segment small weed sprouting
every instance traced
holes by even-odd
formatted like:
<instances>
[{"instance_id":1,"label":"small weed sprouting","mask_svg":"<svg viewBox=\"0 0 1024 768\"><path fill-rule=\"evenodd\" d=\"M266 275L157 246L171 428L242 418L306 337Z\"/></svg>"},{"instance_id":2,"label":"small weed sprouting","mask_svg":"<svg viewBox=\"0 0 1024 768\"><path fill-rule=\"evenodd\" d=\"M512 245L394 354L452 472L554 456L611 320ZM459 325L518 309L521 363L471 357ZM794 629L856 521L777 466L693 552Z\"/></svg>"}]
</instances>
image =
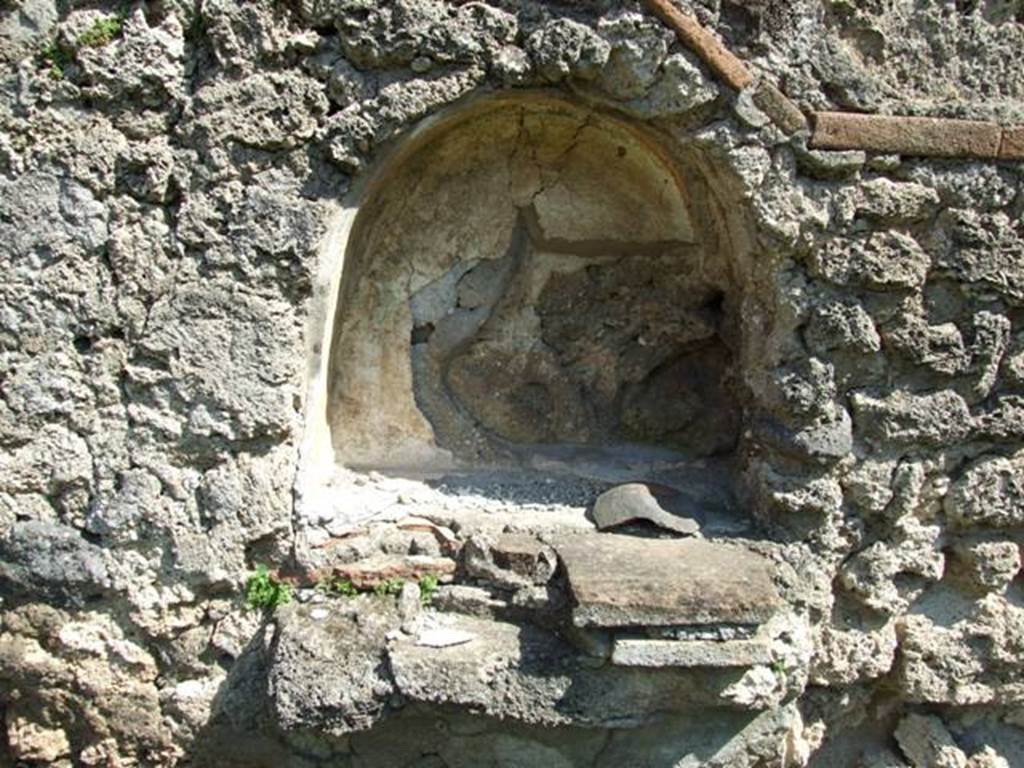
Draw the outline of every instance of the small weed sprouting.
<instances>
[{"instance_id":1,"label":"small weed sprouting","mask_svg":"<svg viewBox=\"0 0 1024 768\"><path fill-rule=\"evenodd\" d=\"M78 46L100 47L108 44L120 34L124 25L124 16L98 18L93 24L78 37L77 42Z\"/></svg>"},{"instance_id":2,"label":"small weed sprouting","mask_svg":"<svg viewBox=\"0 0 1024 768\"><path fill-rule=\"evenodd\" d=\"M782 685L786 685L787 675L787 669L784 659L778 658L771 663L771 669L776 678Z\"/></svg>"},{"instance_id":3,"label":"small weed sprouting","mask_svg":"<svg viewBox=\"0 0 1024 768\"><path fill-rule=\"evenodd\" d=\"M65 50L54 40L45 48L40 52L40 58L43 63L49 65L49 74L52 79L57 80L63 79L66 67L70 64L71 58Z\"/></svg>"},{"instance_id":4,"label":"small weed sprouting","mask_svg":"<svg viewBox=\"0 0 1024 768\"><path fill-rule=\"evenodd\" d=\"M358 595L358 590L350 579L325 579L319 582L316 586L317 590L328 595L335 595L345 597L354 597Z\"/></svg>"},{"instance_id":5,"label":"small weed sprouting","mask_svg":"<svg viewBox=\"0 0 1024 768\"><path fill-rule=\"evenodd\" d=\"M434 597L439 585L438 577L434 575L429 574L421 577L418 583L420 590L420 598L421 602L424 607L429 606Z\"/></svg>"},{"instance_id":6,"label":"small weed sprouting","mask_svg":"<svg viewBox=\"0 0 1024 768\"><path fill-rule=\"evenodd\" d=\"M404 582L399 579L387 579L377 584L373 589L374 594L379 597L395 596L401 592Z\"/></svg>"},{"instance_id":7,"label":"small weed sprouting","mask_svg":"<svg viewBox=\"0 0 1024 768\"><path fill-rule=\"evenodd\" d=\"M246 583L246 602L249 607L255 609L272 609L291 602L291 590L289 585L281 582L264 566L260 565L252 575L250 575Z\"/></svg>"}]
</instances>

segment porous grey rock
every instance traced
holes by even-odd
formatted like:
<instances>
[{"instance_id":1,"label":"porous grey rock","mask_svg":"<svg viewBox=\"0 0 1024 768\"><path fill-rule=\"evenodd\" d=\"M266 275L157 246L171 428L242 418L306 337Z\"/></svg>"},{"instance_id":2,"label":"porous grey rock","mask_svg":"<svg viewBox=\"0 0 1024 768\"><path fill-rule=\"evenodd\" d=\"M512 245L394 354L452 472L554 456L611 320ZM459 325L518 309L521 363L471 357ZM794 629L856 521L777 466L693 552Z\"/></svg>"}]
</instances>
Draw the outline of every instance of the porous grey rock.
<instances>
[{"instance_id":1,"label":"porous grey rock","mask_svg":"<svg viewBox=\"0 0 1024 768\"><path fill-rule=\"evenodd\" d=\"M568 77L574 77L586 80L594 79L607 62L611 51L611 46L591 29L567 18L553 19L531 34L526 43L526 49L531 55L541 76L551 82L558 82Z\"/></svg>"},{"instance_id":2,"label":"porous grey rock","mask_svg":"<svg viewBox=\"0 0 1024 768\"><path fill-rule=\"evenodd\" d=\"M1014 671L1024 642L1024 611L998 594L989 594L974 603L960 604L960 616L950 616L949 612L958 604L954 599L948 607L933 604L931 611L916 612L901 619L900 654L895 668L901 691L911 701L962 706L1017 702L1022 694L1022 684Z\"/></svg>"},{"instance_id":3,"label":"porous grey rock","mask_svg":"<svg viewBox=\"0 0 1024 768\"><path fill-rule=\"evenodd\" d=\"M937 210L940 201L938 193L934 189L920 184L907 182L895 182L886 178L877 178L866 182L850 192L847 198L840 203L843 215L848 216L852 219L863 217L876 222L889 225L902 224L922 220Z\"/></svg>"},{"instance_id":4,"label":"porous grey rock","mask_svg":"<svg viewBox=\"0 0 1024 768\"><path fill-rule=\"evenodd\" d=\"M901 750L915 768L964 768L967 763L967 757L957 745L952 736L938 717L925 715L910 714L901 720L894 734Z\"/></svg>"},{"instance_id":5,"label":"porous grey rock","mask_svg":"<svg viewBox=\"0 0 1024 768\"><path fill-rule=\"evenodd\" d=\"M914 289L923 284L931 262L927 254L916 240L909 236L895 231L887 231L856 239L841 239L828 243L814 255L814 267L825 279L840 285L854 285L878 291Z\"/></svg>"},{"instance_id":6,"label":"porous grey rock","mask_svg":"<svg viewBox=\"0 0 1024 768\"><path fill-rule=\"evenodd\" d=\"M278 611L276 632L267 682L267 691L276 723L283 730L305 731L312 728L335 736L368 728L383 715L388 699L394 691L394 684L385 668L385 636L402 622L392 601L362 597L339 605L333 604L328 617L320 622L310 616L313 607L289 606Z\"/></svg>"},{"instance_id":7,"label":"porous grey rock","mask_svg":"<svg viewBox=\"0 0 1024 768\"><path fill-rule=\"evenodd\" d=\"M889 619L876 628L838 625L826 625L820 628L815 641L815 654L810 671L810 682L819 685L845 686L882 677L890 671L894 663L897 649L896 621Z\"/></svg>"},{"instance_id":8,"label":"porous grey rock","mask_svg":"<svg viewBox=\"0 0 1024 768\"><path fill-rule=\"evenodd\" d=\"M968 210L957 209L947 212L943 220L942 239L937 244L936 266L965 285L968 289L981 295L996 294L1015 305L1019 305L1024 298L1024 276L1020 264L1020 256L1024 243L1017 225L1002 212L989 214Z\"/></svg>"},{"instance_id":9,"label":"porous grey rock","mask_svg":"<svg viewBox=\"0 0 1024 768\"><path fill-rule=\"evenodd\" d=\"M964 540L953 545L952 552L962 576L972 588L987 591L1003 592L1021 571L1022 561L1020 547L1016 542L1003 540L990 541Z\"/></svg>"},{"instance_id":10,"label":"porous grey rock","mask_svg":"<svg viewBox=\"0 0 1024 768\"><path fill-rule=\"evenodd\" d=\"M881 340L871 317L860 303L851 301L837 301L818 304L814 309L811 322L806 332L806 337L811 350L820 355L832 351L853 351L867 354L879 351L881 347Z\"/></svg>"},{"instance_id":11,"label":"porous grey rock","mask_svg":"<svg viewBox=\"0 0 1024 768\"><path fill-rule=\"evenodd\" d=\"M37 691L31 699L22 698L8 706L6 721L9 735L25 760L41 759L44 753L63 752L65 740L72 745L82 731L75 717L88 717L90 742L82 753L101 762L116 754L127 760L143 760L158 754L160 760L173 760L178 753L163 722L157 685L157 663L147 650L133 640L107 614L91 611L68 613L44 603L31 603L3 611L3 625L0 634L0 669L4 669L4 688ZM75 714L69 713L63 704L81 690L82 680L88 681L88 695Z\"/></svg>"},{"instance_id":12,"label":"porous grey rock","mask_svg":"<svg viewBox=\"0 0 1024 768\"><path fill-rule=\"evenodd\" d=\"M47 599L82 606L91 599L104 596L112 587L103 549L86 540L79 531L54 522L28 521L14 524L0 537L0 581L8 595L22 599Z\"/></svg>"},{"instance_id":13,"label":"porous grey rock","mask_svg":"<svg viewBox=\"0 0 1024 768\"><path fill-rule=\"evenodd\" d=\"M0 17L0 56L6 62L16 62L45 46L45 42L50 36L59 19L59 12L56 0L30 0L18 3L14 8Z\"/></svg>"},{"instance_id":14,"label":"porous grey rock","mask_svg":"<svg viewBox=\"0 0 1024 768\"><path fill-rule=\"evenodd\" d=\"M260 149L282 149L294 147L313 137L319 120L327 110L327 103L318 82L300 73L286 72L273 72L264 74L253 74L241 80L213 80L197 91L190 105L196 137L212 150L229 141Z\"/></svg>"},{"instance_id":15,"label":"porous grey rock","mask_svg":"<svg viewBox=\"0 0 1024 768\"><path fill-rule=\"evenodd\" d=\"M945 499L945 510L954 526L962 529L988 526L993 527L1017 526L1024 522L1024 456L1016 455L1008 458L999 456L982 458L967 468L951 487Z\"/></svg>"},{"instance_id":16,"label":"porous grey rock","mask_svg":"<svg viewBox=\"0 0 1024 768\"><path fill-rule=\"evenodd\" d=\"M139 108L168 108L166 102L179 103L184 99L187 86L184 33L179 19L173 14L166 15L159 25L151 25L140 7L128 14L123 20L119 34L109 43L100 45L84 45L80 43L81 37L71 43L76 49L76 59L80 67L84 93L90 98L110 102L132 99Z\"/></svg>"},{"instance_id":17,"label":"porous grey rock","mask_svg":"<svg viewBox=\"0 0 1024 768\"><path fill-rule=\"evenodd\" d=\"M954 392L946 390L932 394L920 395L903 392L896 392L879 398L866 393L857 393L851 398L854 412L855 427L870 442L878 444L910 445L914 444L943 445L962 440L970 434L972 429L971 415L963 398Z\"/></svg>"},{"instance_id":18,"label":"porous grey rock","mask_svg":"<svg viewBox=\"0 0 1024 768\"><path fill-rule=\"evenodd\" d=\"M939 580L944 573L945 561L939 547L940 527L923 524L912 515L907 515L896 522L894 539L874 543L849 558L841 567L839 573L839 582L858 597L866 606L883 615L890 616L904 611L924 590L926 583ZM913 576L918 580L906 578Z\"/></svg>"},{"instance_id":19,"label":"porous grey rock","mask_svg":"<svg viewBox=\"0 0 1024 768\"><path fill-rule=\"evenodd\" d=\"M601 74L601 86L617 99L632 99L644 96L657 80L667 54L670 37L663 26L648 15L627 10L621 10L602 17L598 23L598 32L611 44L607 62Z\"/></svg>"}]
</instances>

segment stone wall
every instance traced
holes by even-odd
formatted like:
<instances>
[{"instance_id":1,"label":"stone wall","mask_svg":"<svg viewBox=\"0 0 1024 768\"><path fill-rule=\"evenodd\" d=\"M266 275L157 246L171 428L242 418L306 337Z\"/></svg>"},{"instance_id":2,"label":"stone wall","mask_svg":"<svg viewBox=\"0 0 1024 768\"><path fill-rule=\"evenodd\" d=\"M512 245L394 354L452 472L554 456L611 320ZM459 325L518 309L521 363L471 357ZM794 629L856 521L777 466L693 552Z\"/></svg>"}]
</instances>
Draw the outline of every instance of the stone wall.
<instances>
[{"instance_id":1,"label":"stone wall","mask_svg":"<svg viewBox=\"0 0 1024 768\"><path fill-rule=\"evenodd\" d=\"M0 694L7 737L0 763L33 765L454 766L488 765L1011 766L1024 761L1024 251L1022 166L1013 159L1024 117L1024 8L1011 2L688 1L679 5L743 62L751 78L723 78L642 3L307 0L171 0L136 4L0 1L0 593ZM498 92L540 92L643 126L704 164L724 207L750 219L740 364L744 430L737 451L747 529L742 542L771 560L790 621L771 660L731 692L734 709L656 707L627 723L613 706L590 715L603 690L586 671L570 679L582 704L568 711L569 692L533 686L521 646L537 591L517 581L506 606L476 585L496 580L494 532L451 511L414 523L390 520L347 527L296 502L313 411L310 380L341 224L386 154L423 120ZM383 557L454 561L473 578L447 588L448 604L515 615L512 624L485 625L508 670L499 687L450 692L408 641L386 636L410 617L410 598L316 599L308 576L329 550L333 569ZM904 144L811 140L824 123L804 122L765 93L812 113L858 112L981 121L999 128L999 150L946 159ZM303 605L265 614L245 607L243 583L258 563L294 579ZM617 673L615 690L651 702L645 672ZM538 701L554 701L550 721L528 716ZM333 611L327 634L315 611Z\"/></svg>"}]
</instances>

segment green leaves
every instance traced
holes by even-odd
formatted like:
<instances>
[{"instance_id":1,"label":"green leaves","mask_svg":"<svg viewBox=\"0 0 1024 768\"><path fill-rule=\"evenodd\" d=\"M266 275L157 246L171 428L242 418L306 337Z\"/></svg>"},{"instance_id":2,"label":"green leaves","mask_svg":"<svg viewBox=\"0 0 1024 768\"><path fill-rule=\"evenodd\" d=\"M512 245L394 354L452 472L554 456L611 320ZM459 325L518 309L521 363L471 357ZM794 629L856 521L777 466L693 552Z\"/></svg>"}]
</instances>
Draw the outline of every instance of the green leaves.
<instances>
[{"instance_id":1,"label":"green leaves","mask_svg":"<svg viewBox=\"0 0 1024 768\"><path fill-rule=\"evenodd\" d=\"M438 577L434 575L428 574L420 578L418 583L420 590L420 599L423 606L426 607L431 603L439 585Z\"/></svg>"},{"instance_id":2,"label":"green leaves","mask_svg":"<svg viewBox=\"0 0 1024 768\"><path fill-rule=\"evenodd\" d=\"M267 610L289 603L291 599L291 589L289 585L281 582L264 566L260 565L248 579L246 583L246 603L250 608Z\"/></svg>"},{"instance_id":3,"label":"green leaves","mask_svg":"<svg viewBox=\"0 0 1024 768\"><path fill-rule=\"evenodd\" d=\"M85 46L96 47L106 45L119 35L124 25L124 19L121 15L114 17L106 17L98 19L78 37L77 44L81 47Z\"/></svg>"}]
</instances>

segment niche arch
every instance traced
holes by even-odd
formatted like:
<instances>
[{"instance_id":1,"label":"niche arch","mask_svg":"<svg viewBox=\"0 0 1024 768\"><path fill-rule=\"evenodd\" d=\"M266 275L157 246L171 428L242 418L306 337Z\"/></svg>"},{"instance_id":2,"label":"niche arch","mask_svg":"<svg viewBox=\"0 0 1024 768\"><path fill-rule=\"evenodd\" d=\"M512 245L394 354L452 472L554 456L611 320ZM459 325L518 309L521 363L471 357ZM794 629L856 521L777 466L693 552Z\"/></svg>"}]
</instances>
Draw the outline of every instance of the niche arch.
<instances>
[{"instance_id":1,"label":"niche arch","mask_svg":"<svg viewBox=\"0 0 1024 768\"><path fill-rule=\"evenodd\" d=\"M332 470L417 475L478 467L572 470L574 464L632 466L726 460L737 451L742 430L743 311L752 249L743 211L730 202L723 176L705 153L613 114L545 92L486 97L426 121L396 145L365 179L325 245L311 356L311 379L300 491L325 487Z\"/></svg>"}]
</instances>

